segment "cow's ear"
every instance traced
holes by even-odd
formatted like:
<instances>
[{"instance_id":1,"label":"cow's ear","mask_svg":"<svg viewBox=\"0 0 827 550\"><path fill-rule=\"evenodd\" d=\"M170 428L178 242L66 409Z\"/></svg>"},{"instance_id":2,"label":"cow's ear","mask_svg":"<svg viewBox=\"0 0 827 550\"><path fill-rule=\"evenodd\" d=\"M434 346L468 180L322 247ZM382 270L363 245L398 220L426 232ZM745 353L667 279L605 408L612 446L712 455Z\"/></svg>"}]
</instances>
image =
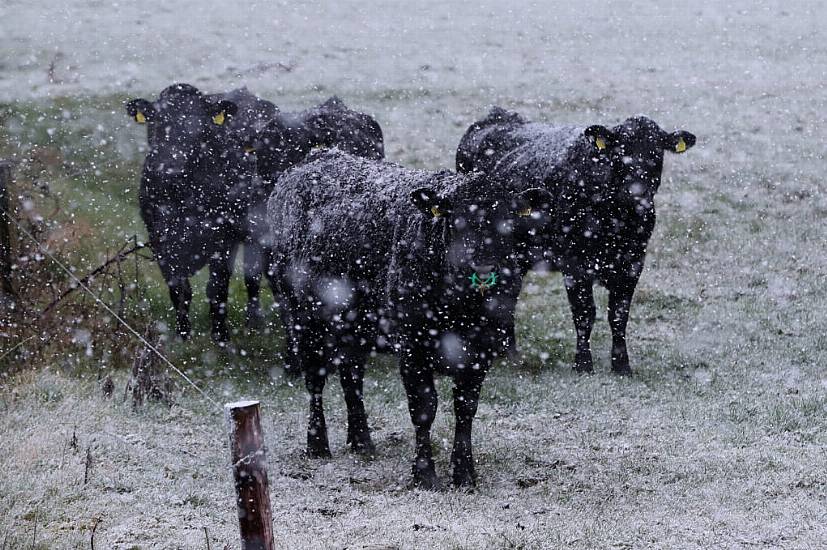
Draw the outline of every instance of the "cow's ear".
<instances>
[{"instance_id":1,"label":"cow's ear","mask_svg":"<svg viewBox=\"0 0 827 550\"><path fill-rule=\"evenodd\" d=\"M425 214L433 218L438 218L446 215L451 212L450 204L443 198L439 197L433 189L428 187L423 187L415 190L410 193L411 200L416 207Z\"/></svg>"},{"instance_id":2,"label":"cow's ear","mask_svg":"<svg viewBox=\"0 0 827 550\"><path fill-rule=\"evenodd\" d=\"M617 136L612 130L601 125L592 125L585 129L584 134L590 141L598 151L603 151L614 146L617 141Z\"/></svg>"},{"instance_id":3,"label":"cow's ear","mask_svg":"<svg viewBox=\"0 0 827 550\"><path fill-rule=\"evenodd\" d=\"M540 188L531 188L516 195L512 204L513 211L520 217L530 217L535 218L551 210L552 206L552 196L546 189Z\"/></svg>"},{"instance_id":4,"label":"cow's ear","mask_svg":"<svg viewBox=\"0 0 827 550\"><path fill-rule=\"evenodd\" d=\"M696 136L689 132L681 130L668 134L665 149L675 153L683 153L696 144Z\"/></svg>"},{"instance_id":5,"label":"cow's ear","mask_svg":"<svg viewBox=\"0 0 827 550\"><path fill-rule=\"evenodd\" d=\"M238 110L237 104L228 100L222 100L212 103L208 103L209 107L209 112L213 123L220 126L225 124L228 118L234 116Z\"/></svg>"},{"instance_id":6,"label":"cow's ear","mask_svg":"<svg viewBox=\"0 0 827 550\"><path fill-rule=\"evenodd\" d=\"M154 116L155 112L154 108L150 102L144 99L133 99L125 103L125 108L129 116L139 124L144 124Z\"/></svg>"}]
</instances>

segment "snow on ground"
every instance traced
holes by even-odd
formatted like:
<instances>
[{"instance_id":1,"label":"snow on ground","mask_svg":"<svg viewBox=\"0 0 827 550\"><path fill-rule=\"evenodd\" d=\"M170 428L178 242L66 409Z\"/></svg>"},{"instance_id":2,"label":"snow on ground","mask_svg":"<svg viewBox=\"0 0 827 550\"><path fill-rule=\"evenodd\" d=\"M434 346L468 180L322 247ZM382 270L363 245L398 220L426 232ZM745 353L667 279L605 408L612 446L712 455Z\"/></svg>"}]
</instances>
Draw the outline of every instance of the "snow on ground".
<instances>
[{"instance_id":1,"label":"snow on ground","mask_svg":"<svg viewBox=\"0 0 827 550\"><path fill-rule=\"evenodd\" d=\"M460 134L495 101L533 118L571 123L610 123L643 111L667 128L682 127L698 135L698 145L685 155L668 158L658 203L659 223L631 316L630 349L637 377L621 381L608 375L608 324L597 323L594 345L598 373L582 379L568 372L574 337L558 275L534 277L520 304L519 338L531 365L498 368L485 385L475 438L480 486L477 494L434 494L406 489L412 435L398 378L386 361L372 368L365 396L380 455L367 465L345 453L341 392L333 380L328 389L333 460L312 462L301 457L306 403L302 386L259 374L229 382L203 380L224 400L263 399L277 537L284 548L549 547L598 548L819 547L827 541L827 420L827 339L825 152L827 99L827 6L821 2L657 2L652 0L563 2L246 2L243 8L215 0L164 2L5 0L0 7L0 100L29 108L67 97L149 95L176 79L216 91L244 84L286 108L302 107L333 93L376 116L385 129L390 159L417 167L450 167ZM207 526L213 548L237 544L223 423L187 394L172 411L151 407L141 413L99 398L94 384L60 368L30 373L0 391L0 536L20 546L35 534L42 548L88 546L92 518L102 518L95 540L101 548L206 548L202 526ZM102 112L104 133L114 134L123 157L134 164L141 135L120 112ZM436 430L439 471L446 476L453 415L442 403ZM85 448L96 458L90 481L83 485ZM68 445L75 430L80 441L77 452Z\"/></svg>"}]
</instances>

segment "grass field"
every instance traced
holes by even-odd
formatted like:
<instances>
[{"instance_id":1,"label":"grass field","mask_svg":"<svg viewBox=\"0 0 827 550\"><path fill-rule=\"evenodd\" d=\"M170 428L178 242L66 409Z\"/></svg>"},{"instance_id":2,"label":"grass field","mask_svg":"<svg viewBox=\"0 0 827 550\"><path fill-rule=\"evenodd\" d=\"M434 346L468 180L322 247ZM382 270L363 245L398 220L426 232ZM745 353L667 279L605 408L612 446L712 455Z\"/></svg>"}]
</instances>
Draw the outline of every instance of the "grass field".
<instances>
[{"instance_id":1,"label":"grass field","mask_svg":"<svg viewBox=\"0 0 827 550\"><path fill-rule=\"evenodd\" d=\"M597 373L581 377L571 373L574 333L559 274L533 274L517 308L522 363L498 365L485 384L474 433L479 486L475 494L424 492L407 488L413 435L394 361L380 356L368 371L366 400L379 456L368 464L345 452L343 395L335 380L327 388L327 410L334 458L320 462L303 458L306 398L302 382L284 377L278 359L280 333L234 334L235 353L221 352L204 337L166 349L217 400L262 399L278 545L289 548L819 548L827 543L827 242L825 174L827 91L827 7L818 2L694 2L685 7L648 0L567 4L422 2L255 3L235 12L218 0L112 6L96 0L8 1L0 9L0 20L20 22L0 37L0 97L5 151L25 157L35 148L61 160L42 173L66 215L91 229L71 258L81 272L98 262L103 251L142 229L135 204L144 135L121 111L124 97L153 95L176 78L215 91L243 84L287 109L303 107L334 93L381 121L391 161L431 169L452 167L454 149L466 127L496 102L537 120L606 125L643 111L668 129L684 128L698 135L698 145L685 155L668 157L657 202L659 221L629 322L630 352L636 376L620 379L609 374L609 329L604 317L597 321L593 343ZM95 355L68 350L66 361L34 365L0 381L0 547L88 548L94 522L96 549L207 548L204 526L212 548L239 547L222 414L181 384L173 406L150 405L136 411L121 399L128 372ZM454 420L449 401L441 403L434 436L438 472L447 477ZM157 320L172 323L156 269L145 269L145 284ZM238 328L243 316L243 284L233 281L231 319ZM195 327L208 327L201 278L194 307ZM97 380L101 372L112 372L116 398L103 399ZM440 381L440 395L450 395L450 383Z\"/></svg>"}]
</instances>

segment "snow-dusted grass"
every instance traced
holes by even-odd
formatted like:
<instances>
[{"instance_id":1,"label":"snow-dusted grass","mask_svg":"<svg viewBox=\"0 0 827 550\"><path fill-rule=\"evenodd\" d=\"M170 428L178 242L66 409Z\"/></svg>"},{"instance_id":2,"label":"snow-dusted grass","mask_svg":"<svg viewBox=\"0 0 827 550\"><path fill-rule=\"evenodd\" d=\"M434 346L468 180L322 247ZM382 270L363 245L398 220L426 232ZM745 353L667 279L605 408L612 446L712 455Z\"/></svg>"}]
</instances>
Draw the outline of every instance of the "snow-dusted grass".
<instances>
[{"instance_id":1,"label":"snow-dusted grass","mask_svg":"<svg viewBox=\"0 0 827 550\"><path fill-rule=\"evenodd\" d=\"M474 436L480 483L477 493L426 493L406 488L413 438L400 384L391 361L381 358L369 372L365 395L380 457L364 464L344 451L344 410L337 380L330 380L327 404L334 459L314 462L303 458L305 395L302 383L283 378L274 358L279 338L235 336L247 356L223 357L203 339L169 349L219 400L262 399L277 535L283 548L543 547L602 548L821 547L827 539L827 375L827 270L824 173L827 47L824 3L726 2L587 1L551 7L548 3L343 2L327 5L293 2L255 2L235 11L218 1L122 3L118 8L96 0L8 1L0 5L0 98L11 106L5 122L18 148L49 144L76 166L53 181L77 215L92 221L100 243L111 243L141 227L134 207L142 131L131 125L118 106L123 95L152 95L175 78L215 91L243 83L286 108L299 108L337 92L351 105L375 115L385 131L389 159L418 168L452 167L455 146L467 125L496 101L536 120L607 124L643 111L670 130L678 126L699 135L698 145L685 155L668 157L658 204L659 222L631 315L630 352L636 377L620 380L608 374L609 328L602 317L595 327L596 375L578 378L569 371L574 337L558 274L532 276L520 302L518 331L525 365L497 367L485 385ZM0 403L0 534L11 548L30 545L36 523L40 548L88 547L92 518L100 518L95 548L207 548L202 527L207 526L213 548L238 547L223 417L186 391L171 411L156 405L136 412L118 399L103 400L88 366L44 365L2 383ZM445 399L436 426L438 471L447 477L453 415ZM239 321L243 295L237 282L233 298L235 320ZM93 458L88 484L83 484L86 448ZM195 326L205 327L205 305L198 301ZM117 397L127 373L115 372ZM48 65L55 58L54 83L48 83ZM449 382L441 381L440 394L450 395ZM76 430L79 451L68 446ZM602 314L606 294L597 293Z\"/></svg>"},{"instance_id":2,"label":"snow-dusted grass","mask_svg":"<svg viewBox=\"0 0 827 550\"><path fill-rule=\"evenodd\" d=\"M817 547L824 538L824 396L802 384L769 384L745 367L718 368L684 364L681 358L661 357L660 366L628 381L603 374L582 378L561 367L536 372L502 367L488 380L477 422L477 457L481 484L476 494L420 492L407 489L411 431L400 383L389 365L373 368L367 382L367 400L380 456L367 464L344 451L344 408L338 383L327 390L333 459L315 462L301 456L305 403L303 390L258 375L226 397L254 396L262 399L275 526L279 544L289 548L361 547L446 548L515 547L693 547L762 546ZM63 374L42 372L29 375L3 396L4 414L0 429L15 436L2 439L3 532L10 528L12 548L32 538L36 513L41 548L87 547L93 518L102 518L95 540L104 548L206 548L202 526L207 526L214 548L237 540L225 431L219 410L213 414L197 399L184 397L170 410L155 407L136 413L126 404L101 398L95 384L80 382ZM452 433L450 406L443 401L435 430L438 470L447 475ZM83 483L87 447L93 457L87 485ZM77 451L70 446L73 432L77 434ZM441 383L441 395L448 394L448 383Z\"/></svg>"}]
</instances>

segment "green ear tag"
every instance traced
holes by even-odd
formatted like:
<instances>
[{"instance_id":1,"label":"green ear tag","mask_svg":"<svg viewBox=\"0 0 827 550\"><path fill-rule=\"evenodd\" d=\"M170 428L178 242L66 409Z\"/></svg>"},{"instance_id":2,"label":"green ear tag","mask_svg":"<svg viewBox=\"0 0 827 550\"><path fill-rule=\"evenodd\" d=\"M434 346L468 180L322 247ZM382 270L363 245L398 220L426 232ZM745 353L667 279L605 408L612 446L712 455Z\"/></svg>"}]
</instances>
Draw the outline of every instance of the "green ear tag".
<instances>
[{"instance_id":1,"label":"green ear tag","mask_svg":"<svg viewBox=\"0 0 827 550\"><path fill-rule=\"evenodd\" d=\"M469 278L471 281L471 287L479 291L481 295L484 295L485 291L489 289L495 285L497 281L497 274L494 272L489 273L485 280L481 280L475 271Z\"/></svg>"},{"instance_id":2,"label":"green ear tag","mask_svg":"<svg viewBox=\"0 0 827 550\"><path fill-rule=\"evenodd\" d=\"M138 111L135 115L134 120L139 124L145 124L146 122L146 118L144 114L142 112Z\"/></svg>"},{"instance_id":3,"label":"green ear tag","mask_svg":"<svg viewBox=\"0 0 827 550\"><path fill-rule=\"evenodd\" d=\"M606 147L606 143L604 139L604 138L598 136L598 137L595 138L595 144L598 150L604 150Z\"/></svg>"},{"instance_id":4,"label":"green ear tag","mask_svg":"<svg viewBox=\"0 0 827 550\"><path fill-rule=\"evenodd\" d=\"M675 151L678 153L682 153L686 151L687 147L687 146L682 136L677 143L675 147Z\"/></svg>"}]
</instances>

